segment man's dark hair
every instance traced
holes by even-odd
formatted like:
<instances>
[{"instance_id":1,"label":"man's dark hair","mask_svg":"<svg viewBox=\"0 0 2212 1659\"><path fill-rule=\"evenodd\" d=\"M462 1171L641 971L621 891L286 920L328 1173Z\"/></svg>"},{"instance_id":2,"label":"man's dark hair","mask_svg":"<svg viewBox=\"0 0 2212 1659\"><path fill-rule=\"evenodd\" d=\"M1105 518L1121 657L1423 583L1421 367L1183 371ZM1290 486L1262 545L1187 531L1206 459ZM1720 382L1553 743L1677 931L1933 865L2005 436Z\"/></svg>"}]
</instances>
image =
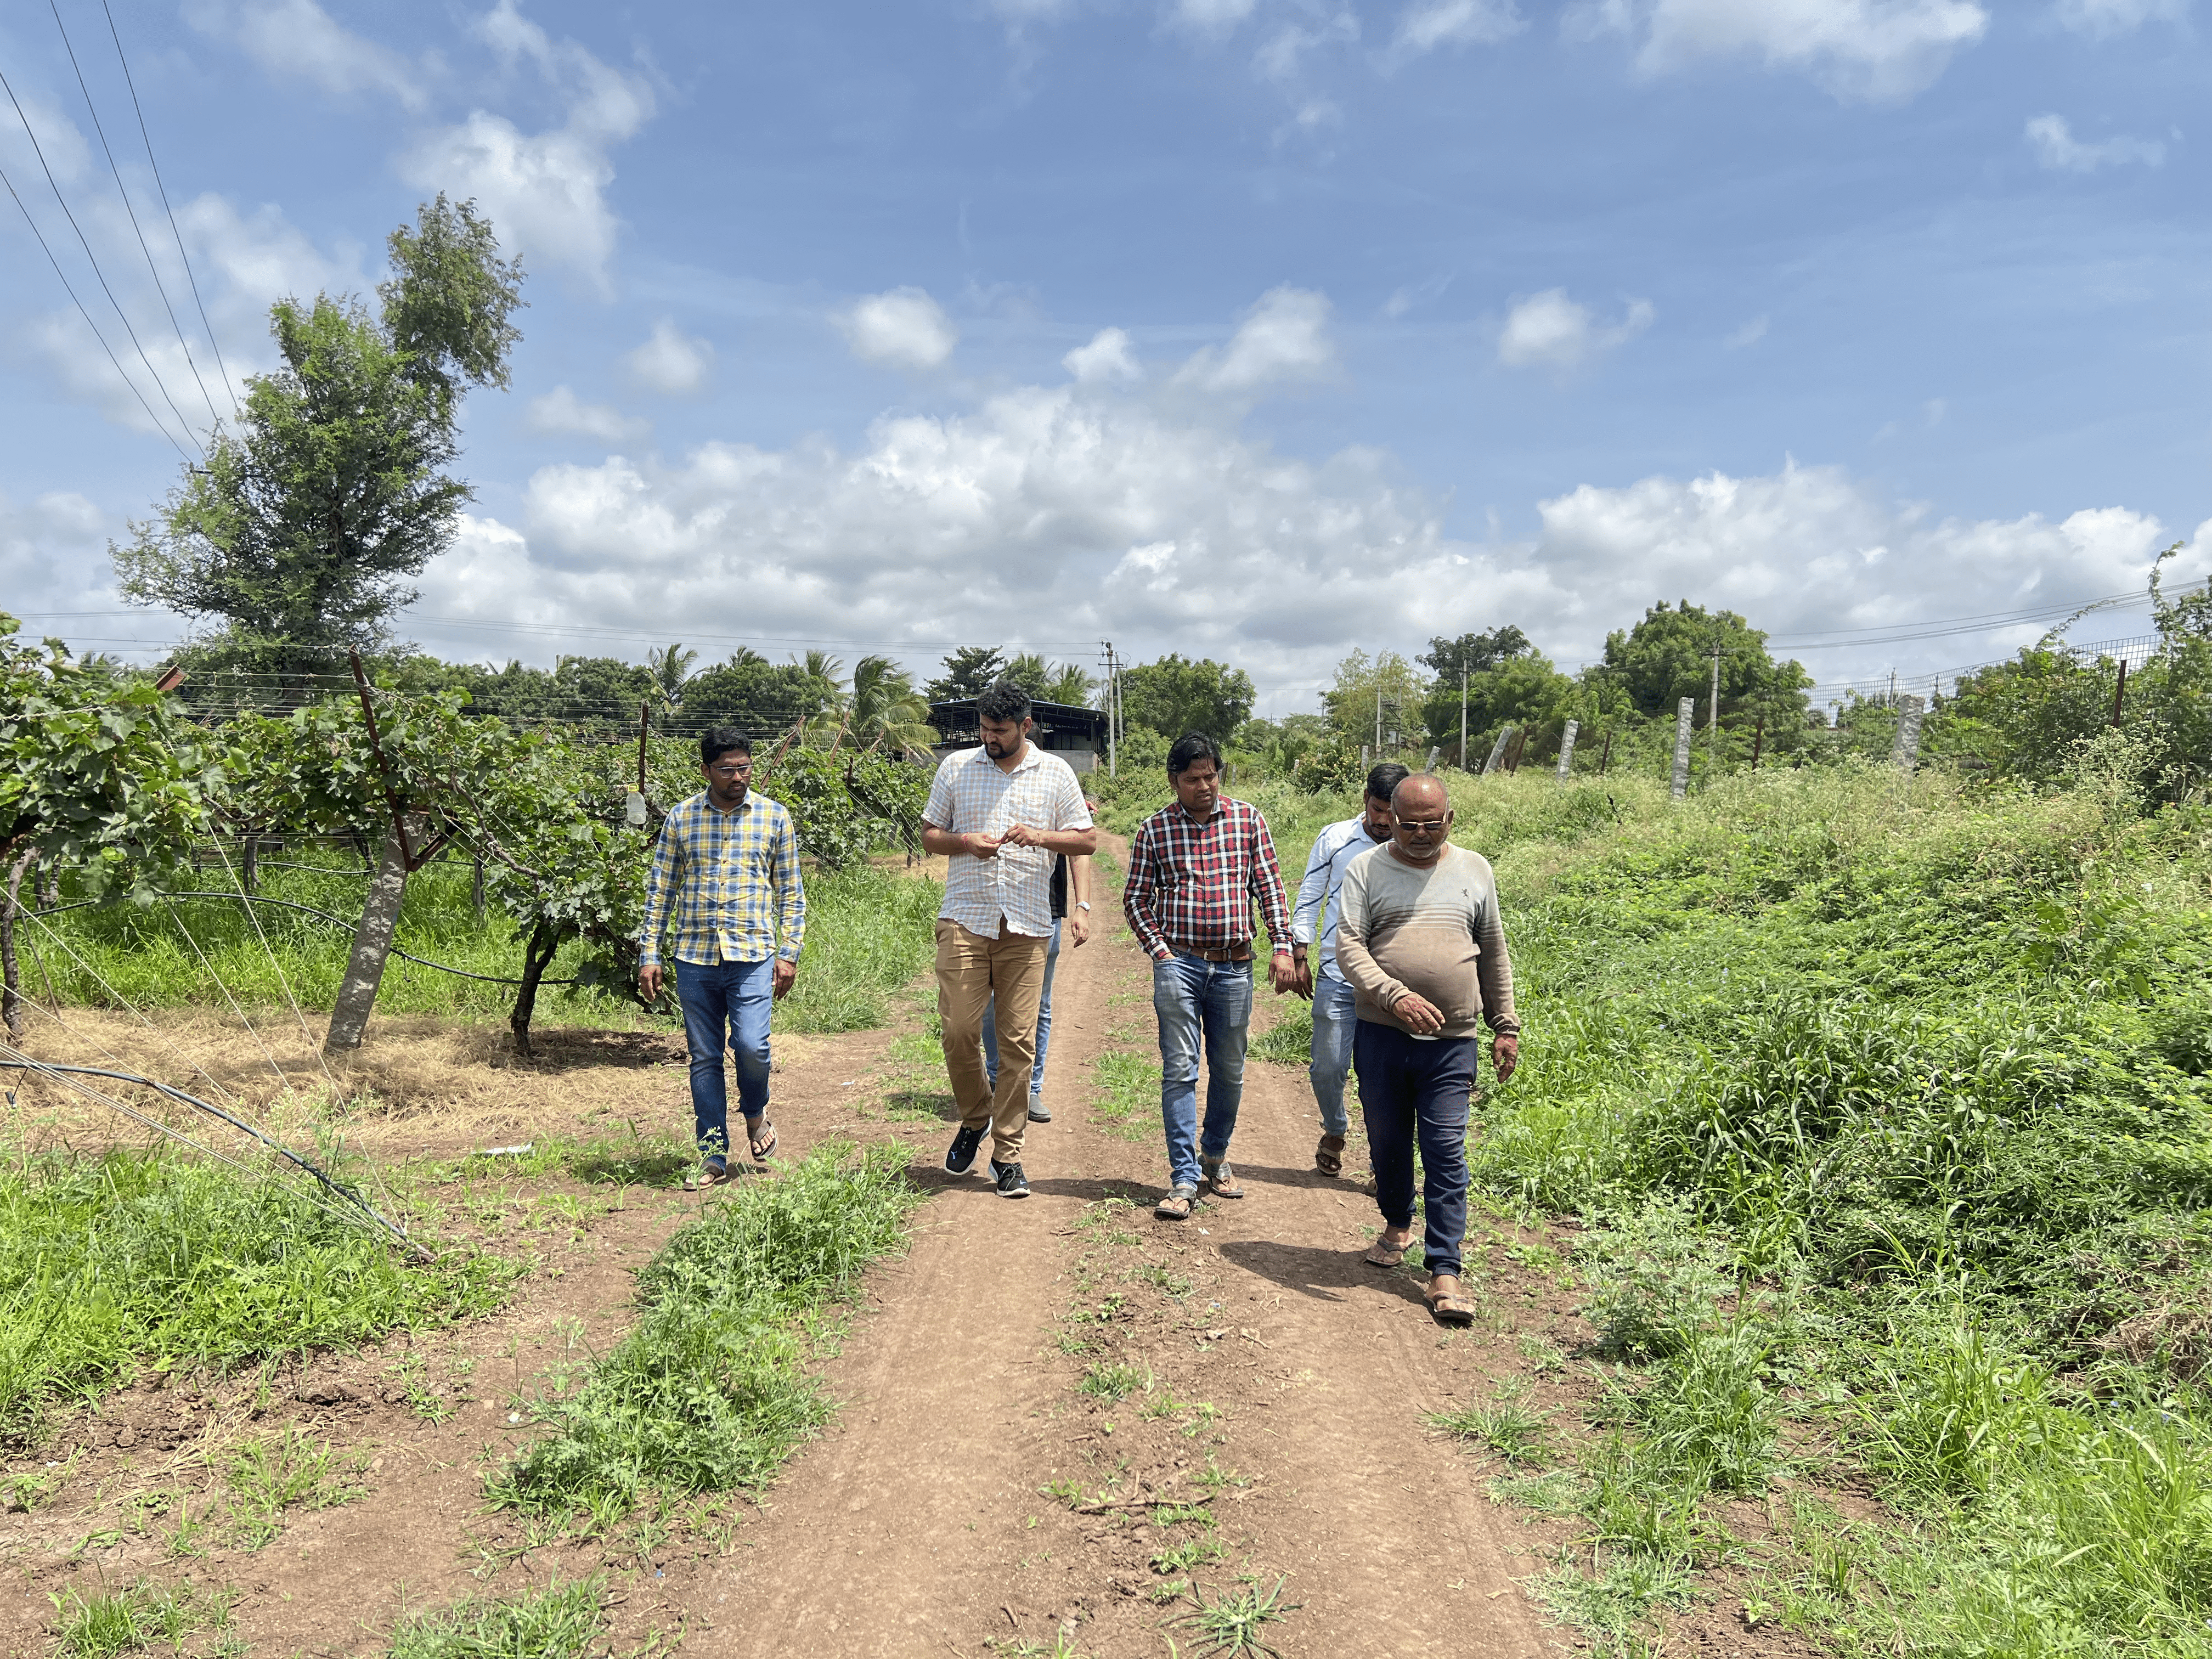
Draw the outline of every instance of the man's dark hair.
<instances>
[{"instance_id":1,"label":"man's dark hair","mask_svg":"<svg viewBox=\"0 0 2212 1659\"><path fill-rule=\"evenodd\" d=\"M708 729L699 738L702 769L710 769L724 753L735 751L750 758L752 752L751 740L746 732L733 726L718 726Z\"/></svg>"},{"instance_id":2,"label":"man's dark hair","mask_svg":"<svg viewBox=\"0 0 2212 1659\"><path fill-rule=\"evenodd\" d=\"M1167 761L1167 769L1170 777L1180 776L1201 760L1212 760L1218 772L1223 766L1222 750L1214 738L1204 732L1190 732L1180 738L1170 749Z\"/></svg>"},{"instance_id":3,"label":"man's dark hair","mask_svg":"<svg viewBox=\"0 0 2212 1659\"><path fill-rule=\"evenodd\" d=\"M1364 787L1366 797L1389 801L1399 783L1411 775L1408 767L1395 763L1383 763L1375 765L1367 775Z\"/></svg>"},{"instance_id":4,"label":"man's dark hair","mask_svg":"<svg viewBox=\"0 0 2212 1659\"><path fill-rule=\"evenodd\" d=\"M1029 694L1019 684L1002 678L994 682L977 697L976 705L979 719L1017 724L1031 717L1032 703Z\"/></svg>"}]
</instances>

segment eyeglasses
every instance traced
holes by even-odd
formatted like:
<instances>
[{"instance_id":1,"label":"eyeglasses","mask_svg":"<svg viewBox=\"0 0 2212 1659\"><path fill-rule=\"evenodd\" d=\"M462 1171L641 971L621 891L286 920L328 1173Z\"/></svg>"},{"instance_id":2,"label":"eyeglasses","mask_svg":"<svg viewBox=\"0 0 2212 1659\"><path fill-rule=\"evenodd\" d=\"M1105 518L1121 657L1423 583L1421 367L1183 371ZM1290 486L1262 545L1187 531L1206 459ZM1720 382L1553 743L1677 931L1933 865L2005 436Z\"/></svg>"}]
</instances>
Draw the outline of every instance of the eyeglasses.
<instances>
[{"instance_id":1,"label":"eyeglasses","mask_svg":"<svg viewBox=\"0 0 2212 1659\"><path fill-rule=\"evenodd\" d=\"M1443 834L1449 828L1449 819L1425 820L1414 820L1400 817L1395 820L1396 827L1417 836L1431 836Z\"/></svg>"},{"instance_id":2,"label":"eyeglasses","mask_svg":"<svg viewBox=\"0 0 2212 1659\"><path fill-rule=\"evenodd\" d=\"M740 765L718 764L708 769L713 775L723 778L734 778L749 776L754 769L753 763L749 762Z\"/></svg>"}]
</instances>

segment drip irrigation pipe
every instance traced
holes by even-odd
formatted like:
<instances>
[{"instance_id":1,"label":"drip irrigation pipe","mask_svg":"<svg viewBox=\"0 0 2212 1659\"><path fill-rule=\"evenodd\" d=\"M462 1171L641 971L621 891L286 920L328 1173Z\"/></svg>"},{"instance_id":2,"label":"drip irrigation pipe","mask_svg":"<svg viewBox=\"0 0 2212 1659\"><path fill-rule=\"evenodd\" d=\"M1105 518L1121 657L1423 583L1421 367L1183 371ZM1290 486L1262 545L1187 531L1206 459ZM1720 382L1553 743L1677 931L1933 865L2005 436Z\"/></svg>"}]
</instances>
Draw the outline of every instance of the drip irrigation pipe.
<instances>
[{"instance_id":1,"label":"drip irrigation pipe","mask_svg":"<svg viewBox=\"0 0 2212 1659\"><path fill-rule=\"evenodd\" d=\"M174 899L226 899L256 904L273 905L300 911L340 927L351 928L356 924L339 915L301 903L256 895L214 891L188 891L160 894L161 897ZM413 963L447 974L496 984L520 985L523 981L511 977L483 975L422 958L393 945L388 953ZM110 902L105 900L87 900L23 913L44 918L78 908L91 908ZM570 985L578 982L574 976L540 979L539 986Z\"/></svg>"},{"instance_id":2,"label":"drip irrigation pipe","mask_svg":"<svg viewBox=\"0 0 2212 1659\"><path fill-rule=\"evenodd\" d=\"M148 1077L117 1070L60 1064L37 1060L4 1043L0 1043L1 1063L42 1073L56 1073L100 1078L145 1086L222 1122L260 1142L284 1160L307 1174L423 1260L430 1259L427 1249L410 1238L404 1228L385 1217L356 1192L254 1125L209 1102Z\"/></svg>"}]
</instances>

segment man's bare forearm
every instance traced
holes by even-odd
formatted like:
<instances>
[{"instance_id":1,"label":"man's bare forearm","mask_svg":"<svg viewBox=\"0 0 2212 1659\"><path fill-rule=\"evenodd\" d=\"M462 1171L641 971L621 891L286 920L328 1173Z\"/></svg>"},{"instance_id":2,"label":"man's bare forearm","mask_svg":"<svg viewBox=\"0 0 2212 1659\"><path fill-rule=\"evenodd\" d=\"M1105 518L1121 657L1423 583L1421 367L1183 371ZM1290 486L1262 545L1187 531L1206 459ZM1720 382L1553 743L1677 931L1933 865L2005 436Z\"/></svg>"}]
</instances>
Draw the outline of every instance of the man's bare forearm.
<instances>
[{"instance_id":1,"label":"man's bare forearm","mask_svg":"<svg viewBox=\"0 0 2212 1659\"><path fill-rule=\"evenodd\" d=\"M966 851L963 836L926 823L921 830L921 843L926 852L935 855L953 856L963 854Z\"/></svg>"},{"instance_id":2,"label":"man's bare forearm","mask_svg":"<svg viewBox=\"0 0 2212 1659\"><path fill-rule=\"evenodd\" d=\"M1037 832L1036 843L1045 850L1073 857L1089 856L1096 853L1099 832L1094 828L1080 830Z\"/></svg>"}]
</instances>

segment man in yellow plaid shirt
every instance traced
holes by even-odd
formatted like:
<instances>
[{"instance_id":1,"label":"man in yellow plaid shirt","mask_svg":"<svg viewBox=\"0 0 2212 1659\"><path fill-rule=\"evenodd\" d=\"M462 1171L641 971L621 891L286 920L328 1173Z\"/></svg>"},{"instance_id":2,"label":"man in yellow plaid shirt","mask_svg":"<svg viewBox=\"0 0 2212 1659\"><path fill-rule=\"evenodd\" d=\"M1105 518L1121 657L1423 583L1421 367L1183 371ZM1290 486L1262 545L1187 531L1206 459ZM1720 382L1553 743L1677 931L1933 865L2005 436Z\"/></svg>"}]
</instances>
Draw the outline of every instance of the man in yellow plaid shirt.
<instances>
[{"instance_id":1,"label":"man in yellow plaid shirt","mask_svg":"<svg viewBox=\"0 0 2212 1659\"><path fill-rule=\"evenodd\" d=\"M750 1151L756 1160L766 1159L776 1147L775 1128L766 1118L769 1091L771 1012L793 983L804 937L805 905L796 836L790 815L782 804L750 791L753 765L750 739L734 727L717 726L700 739L706 789L675 806L664 823L647 882L639 988L648 1002L657 998L663 986L661 935L665 929L685 1024L696 1139L704 1161L692 1185L710 1186L726 1179L729 1139L724 1046L734 1054Z\"/></svg>"}]
</instances>

